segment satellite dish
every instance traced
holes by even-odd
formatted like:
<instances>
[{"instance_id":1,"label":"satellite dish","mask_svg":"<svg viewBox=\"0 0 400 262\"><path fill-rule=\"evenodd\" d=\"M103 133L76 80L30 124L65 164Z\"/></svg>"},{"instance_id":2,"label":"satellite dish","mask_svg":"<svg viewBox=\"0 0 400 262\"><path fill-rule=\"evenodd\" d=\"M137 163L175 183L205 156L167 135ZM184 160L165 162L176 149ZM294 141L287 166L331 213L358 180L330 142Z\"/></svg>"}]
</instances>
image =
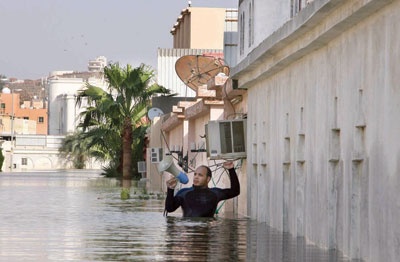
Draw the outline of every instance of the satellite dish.
<instances>
[{"instance_id":1,"label":"satellite dish","mask_svg":"<svg viewBox=\"0 0 400 262\"><path fill-rule=\"evenodd\" d=\"M162 110L158 108L154 108L156 107L149 109L148 113L148 117L152 122L154 118L157 117L162 116L164 114Z\"/></svg>"},{"instance_id":2,"label":"satellite dish","mask_svg":"<svg viewBox=\"0 0 400 262\"><path fill-rule=\"evenodd\" d=\"M222 59L211 56L197 55L187 55L181 57L176 61L175 65L175 69L177 74L182 81L188 86L197 92L198 87L207 84L208 81L215 76L223 72L227 76L229 76L229 72L230 70L228 66L224 65L224 61Z\"/></svg>"}]
</instances>

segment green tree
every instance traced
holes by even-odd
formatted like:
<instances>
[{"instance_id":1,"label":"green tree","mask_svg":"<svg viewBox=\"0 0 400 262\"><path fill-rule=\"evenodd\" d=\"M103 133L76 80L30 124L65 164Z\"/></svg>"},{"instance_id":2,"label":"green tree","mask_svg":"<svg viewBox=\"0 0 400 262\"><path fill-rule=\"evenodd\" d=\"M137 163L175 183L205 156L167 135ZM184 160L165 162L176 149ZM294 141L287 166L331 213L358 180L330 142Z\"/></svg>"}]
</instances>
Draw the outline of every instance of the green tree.
<instances>
[{"instance_id":1,"label":"green tree","mask_svg":"<svg viewBox=\"0 0 400 262\"><path fill-rule=\"evenodd\" d=\"M0 146L0 172L2 172L2 168L4 161L5 158L2 151L3 150Z\"/></svg>"},{"instance_id":2,"label":"green tree","mask_svg":"<svg viewBox=\"0 0 400 262\"><path fill-rule=\"evenodd\" d=\"M144 124L142 120L145 116L152 96L159 94L170 94L169 90L157 84L153 80L155 72L143 64L135 68L128 64L126 67L120 67L118 63L109 64L104 69L104 76L109 85L107 91L95 86L88 84L78 95L77 102L80 106L84 98L87 98L88 105L83 113L81 113L81 121L80 126L84 133L84 137L92 139L91 146L96 145L99 150L104 149L111 150L110 154L115 154L110 156L121 168L122 177L125 179L130 179L132 170L132 148L136 145L133 134L136 129L141 129Z\"/></svg>"},{"instance_id":3,"label":"green tree","mask_svg":"<svg viewBox=\"0 0 400 262\"><path fill-rule=\"evenodd\" d=\"M61 157L67 162L72 162L74 168L78 169L82 169L85 168L85 163L88 157L89 153L87 149L87 140L81 139L82 134L80 133L76 133L71 135L66 136L59 150Z\"/></svg>"},{"instance_id":4,"label":"green tree","mask_svg":"<svg viewBox=\"0 0 400 262\"><path fill-rule=\"evenodd\" d=\"M96 136L84 133L81 131L76 132L76 133L66 136L59 150L61 156L67 161L71 162L74 168L79 169L85 169L88 158L93 157L98 160L103 161L111 158L106 154L110 152L109 150L102 151L94 140Z\"/></svg>"}]
</instances>

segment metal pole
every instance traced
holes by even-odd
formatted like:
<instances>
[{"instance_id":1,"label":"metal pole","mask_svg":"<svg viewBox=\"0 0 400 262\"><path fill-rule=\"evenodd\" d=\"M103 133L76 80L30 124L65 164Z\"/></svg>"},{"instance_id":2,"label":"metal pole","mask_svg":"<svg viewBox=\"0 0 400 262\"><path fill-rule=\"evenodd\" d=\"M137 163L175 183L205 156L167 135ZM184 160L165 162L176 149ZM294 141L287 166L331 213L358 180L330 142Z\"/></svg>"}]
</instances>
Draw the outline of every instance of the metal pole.
<instances>
[{"instance_id":1,"label":"metal pole","mask_svg":"<svg viewBox=\"0 0 400 262\"><path fill-rule=\"evenodd\" d=\"M12 100L11 107L11 139L10 156L10 163L11 161L10 168L10 172L13 172L13 149L14 131L14 89L11 89L11 96Z\"/></svg>"},{"instance_id":2,"label":"metal pole","mask_svg":"<svg viewBox=\"0 0 400 262\"><path fill-rule=\"evenodd\" d=\"M10 160L11 161L10 172L13 172L14 165L13 162L14 139L15 135L14 136L15 131L15 127L14 122L15 118L14 101L14 95L15 91L20 92L18 91L22 91L22 89L18 89L10 88L11 90L11 99L12 97L11 106L11 135Z\"/></svg>"}]
</instances>

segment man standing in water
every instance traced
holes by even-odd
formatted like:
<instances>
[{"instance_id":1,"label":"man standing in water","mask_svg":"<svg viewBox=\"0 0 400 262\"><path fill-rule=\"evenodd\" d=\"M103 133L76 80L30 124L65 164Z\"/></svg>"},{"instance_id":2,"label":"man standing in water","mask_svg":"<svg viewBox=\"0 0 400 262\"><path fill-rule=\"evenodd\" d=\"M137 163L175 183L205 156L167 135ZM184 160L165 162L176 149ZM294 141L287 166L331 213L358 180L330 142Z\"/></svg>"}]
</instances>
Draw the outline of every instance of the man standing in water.
<instances>
[{"instance_id":1,"label":"man standing in water","mask_svg":"<svg viewBox=\"0 0 400 262\"><path fill-rule=\"evenodd\" d=\"M212 173L209 167L203 165L198 167L195 171L193 179L193 186L189 188L184 188L178 191L174 197L174 192L177 182L176 178L172 178L166 182L168 188L166 201L165 204L165 208L167 212L174 212L178 207L182 207L184 217L213 217L214 215L219 201L229 199L238 196L240 193L240 185L233 163L229 161L223 164L224 168L227 169L230 177L231 187L226 189L216 188L209 188L208 185L212 177Z\"/></svg>"}]
</instances>

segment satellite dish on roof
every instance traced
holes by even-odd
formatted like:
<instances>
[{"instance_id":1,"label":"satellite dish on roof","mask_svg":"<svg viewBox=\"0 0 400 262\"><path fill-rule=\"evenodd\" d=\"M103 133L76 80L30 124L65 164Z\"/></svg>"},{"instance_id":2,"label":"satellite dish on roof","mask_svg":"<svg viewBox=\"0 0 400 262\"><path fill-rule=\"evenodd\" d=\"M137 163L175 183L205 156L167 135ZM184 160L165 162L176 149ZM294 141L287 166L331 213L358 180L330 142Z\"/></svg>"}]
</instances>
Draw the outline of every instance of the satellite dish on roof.
<instances>
[{"instance_id":1,"label":"satellite dish on roof","mask_svg":"<svg viewBox=\"0 0 400 262\"><path fill-rule=\"evenodd\" d=\"M154 108L149 109L148 114L147 114L149 119L150 119L152 122L155 117L163 116L162 115L164 114L162 110L158 108L154 107Z\"/></svg>"},{"instance_id":2,"label":"satellite dish on roof","mask_svg":"<svg viewBox=\"0 0 400 262\"><path fill-rule=\"evenodd\" d=\"M188 86L197 92L198 86L206 85L209 80L219 74L223 73L227 76L229 76L230 68L226 65L224 65L223 59L212 56L198 55L188 55L180 57L175 64L175 69L177 74L182 81Z\"/></svg>"}]
</instances>

